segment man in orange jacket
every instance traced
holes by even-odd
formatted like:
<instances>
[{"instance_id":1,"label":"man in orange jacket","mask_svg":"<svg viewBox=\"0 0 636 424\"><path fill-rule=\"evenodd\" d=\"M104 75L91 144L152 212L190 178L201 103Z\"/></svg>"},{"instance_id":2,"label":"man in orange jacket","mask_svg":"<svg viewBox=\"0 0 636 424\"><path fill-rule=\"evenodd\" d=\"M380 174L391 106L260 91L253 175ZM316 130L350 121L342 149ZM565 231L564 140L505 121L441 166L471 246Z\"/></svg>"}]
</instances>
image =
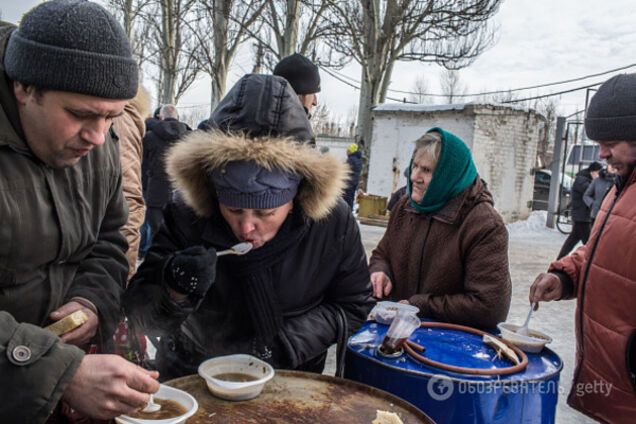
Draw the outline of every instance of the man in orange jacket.
<instances>
[{"instance_id":1,"label":"man in orange jacket","mask_svg":"<svg viewBox=\"0 0 636 424\"><path fill-rule=\"evenodd\" d=\"M588 242L569 255L551 264L547 273L540 274L530 288L529 302L547 301L577 298L576 323L577 349L573 386L568 398L569 405L595 419L607 423L633 423L636 416L636 255L636 129L636 74L623 74L611 78L602 85L591 101L586 114L585 129L589 138L600 144L600 157L617 169L617 182L603 201Z\"/></svg>"}]
</instances>

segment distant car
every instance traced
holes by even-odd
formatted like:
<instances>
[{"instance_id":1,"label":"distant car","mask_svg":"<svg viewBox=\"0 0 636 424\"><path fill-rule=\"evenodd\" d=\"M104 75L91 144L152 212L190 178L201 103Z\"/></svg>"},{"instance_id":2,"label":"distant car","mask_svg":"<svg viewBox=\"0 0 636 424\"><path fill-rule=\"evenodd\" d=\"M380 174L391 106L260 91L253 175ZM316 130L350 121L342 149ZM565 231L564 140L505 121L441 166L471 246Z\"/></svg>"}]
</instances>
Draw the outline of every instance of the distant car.
<instances>
[{"instance_id":1,"label":"distant car","mask_svg":"<svg viewBox=\"0 0 636 424\"><path fill-rule=\"evenodd\" d=\"M545 169L535 170L534 185L532 204L532 210L547 210L551 178L551 170ZM569 206L571 190L573 179L567 175L561 175L562 181L562 186L559 207L560 211L567 209Z\"/></svg>"}]
</instances>

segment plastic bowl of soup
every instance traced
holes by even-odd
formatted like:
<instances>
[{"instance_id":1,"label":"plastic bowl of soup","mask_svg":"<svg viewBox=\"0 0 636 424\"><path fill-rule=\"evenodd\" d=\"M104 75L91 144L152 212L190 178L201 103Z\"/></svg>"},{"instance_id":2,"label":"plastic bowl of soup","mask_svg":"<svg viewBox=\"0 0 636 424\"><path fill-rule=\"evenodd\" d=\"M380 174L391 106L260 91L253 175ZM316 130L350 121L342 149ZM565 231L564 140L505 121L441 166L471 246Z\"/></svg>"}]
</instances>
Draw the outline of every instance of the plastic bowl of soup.
<instances>
[{"instance_id":1,"label":"plastic bowl of soup","mask_svg":"<svg viewBox=\"0 0 636 424\"><path fill-rule=\"evenodd\" d=\"M215 396L225 400L238 401L247 400L255 398L261 393L266 383L274 377L274 369L267 363L250 355L242 354L236 354L209 359L200 364L197 372L205 381L210 392Z\"/></svg>"},{"instance_id":2,"label":"plastic bowl of soup","mask_svg":"<svg viewBox=\"0 0 636 424\"><path fill-rule=\"evenodd\" d=\"M497 327L500 331L502 338L508 341L526 352L533 353L539 353L546 345L552 341L552 338L544 333L540 332L536 330L530 329L527 336L517 332L521 326L509 323L499 323Z\"/></svg>"},{"instance_id":3,"label":"plastic bowl of soup","mask_svg":"<svg viewBox=\"0 0 636 424\"><path fill-rule=\"evenodd\" d=\"M186 392L166 385L160 385L160 389L154 395L154 402L161 405L161 410L151 413L147 413L139 411L133 414L120 416L115 418L116 423L121 424L176 424L185 423L188 418L195 414L198 409L198 404L195 398Z\"/></svg>"}]
</instances>

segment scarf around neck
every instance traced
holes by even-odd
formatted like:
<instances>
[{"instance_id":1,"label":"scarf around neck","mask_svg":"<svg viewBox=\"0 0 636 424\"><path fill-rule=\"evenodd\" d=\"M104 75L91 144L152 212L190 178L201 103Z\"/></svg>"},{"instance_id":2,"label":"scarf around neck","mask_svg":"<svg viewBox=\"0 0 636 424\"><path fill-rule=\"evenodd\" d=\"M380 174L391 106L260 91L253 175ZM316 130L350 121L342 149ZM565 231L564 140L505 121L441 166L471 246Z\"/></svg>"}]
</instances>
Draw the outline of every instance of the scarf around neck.
<instances>
[{"instance_id":1,"label":"scarf around neck","mask_svg":"<svg viewBox=\"0 0 636 424\"><path fill-rule=\"evenodd\" d=\"M308 229L308 223L299 206L295 205L293 211L287 218L274 238L259 248L252 251L243 256L233 256L227 258L228 263L232 265L232 275L241 286L256 337L263 343L270 343L277 334L283 323L282 313L279 300L275 290L275 280L281 277L276 275L276 265L284 260L289 252L297 246L305 235Z\"/></svg>"},{"instance_id":2,"label":"scarf around neck","mask_svg":"<svg viewBox=\"0 0 636 424\"><path fill-rule=\"evenodd\" d=\"M421 201L417 203L411 199L409 204L420 213L434 213L472 184L477 177L477 171L468 147L460 138L451 133L435 126L426 133L437 132L441 135L441 148L440 155L431 180ZM407 182L409 199L412 194L412 185L410 177ZM411 174L413 159L412 157L409 167L409 176Z\"/></svg>"}]
</instances>

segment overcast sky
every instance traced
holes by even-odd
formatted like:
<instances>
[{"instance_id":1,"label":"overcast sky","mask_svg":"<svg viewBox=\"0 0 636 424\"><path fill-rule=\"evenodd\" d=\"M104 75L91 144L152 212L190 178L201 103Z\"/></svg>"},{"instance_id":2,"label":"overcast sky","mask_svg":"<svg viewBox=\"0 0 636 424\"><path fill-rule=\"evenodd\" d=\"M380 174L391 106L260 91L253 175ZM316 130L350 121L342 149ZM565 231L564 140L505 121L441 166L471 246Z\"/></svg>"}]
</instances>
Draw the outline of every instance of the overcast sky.
<instances>
[{"instance_id":1,"label":"overcast sky","mask_svg":"<svg viewBox=\"0 0 636 424\"><path fill-rule=\"evenodd\" d=\"M494 20L498 28L497 43L476 60L471 66L460 71L460 78L469 93L502 89L509 89L558 81L596 73L636 63L636 32L633 25L636 20L636 0L505 0ZM335 114L345 117L358 103L358 92L321 71L322 89L319 99ZM396 65L390 89L411 91L417 77L421 75L425 77L432 92L439 92L440 67L410 62ZM32 0L0 0L0 8L3 20L16 22L24 12L39 2ZM208 82L202 77L181 100L180 106L188 107L207 103L210 91ZM230 72L228 87L253 67L252 48L245 48L240 51ZM560 113L569 114L584 107L585 90L559 97ZM518 95L523 97L560 91L602 81L611 75L603 76L559 86L521 92ZM340 72L357 80L361 77L359 67L353 63ZM390 93L390 95L402 98L403 94ZM636 67L623 72L636 72Z\"/></svg>"}]
</instances>

